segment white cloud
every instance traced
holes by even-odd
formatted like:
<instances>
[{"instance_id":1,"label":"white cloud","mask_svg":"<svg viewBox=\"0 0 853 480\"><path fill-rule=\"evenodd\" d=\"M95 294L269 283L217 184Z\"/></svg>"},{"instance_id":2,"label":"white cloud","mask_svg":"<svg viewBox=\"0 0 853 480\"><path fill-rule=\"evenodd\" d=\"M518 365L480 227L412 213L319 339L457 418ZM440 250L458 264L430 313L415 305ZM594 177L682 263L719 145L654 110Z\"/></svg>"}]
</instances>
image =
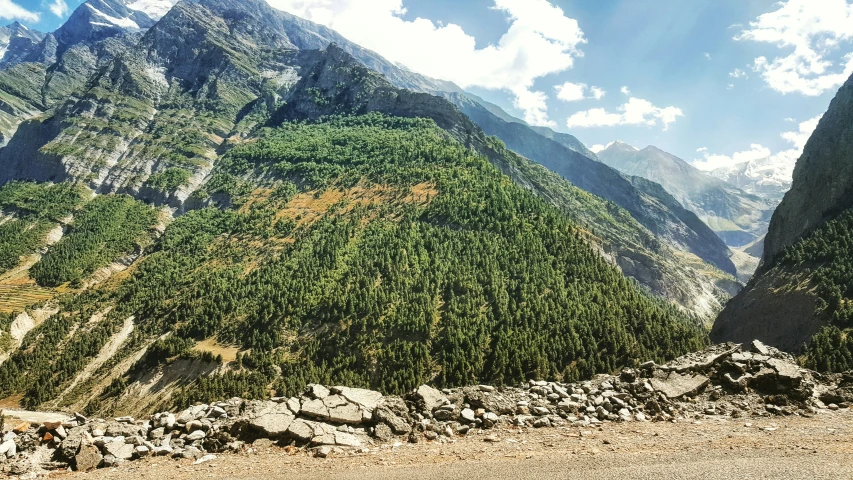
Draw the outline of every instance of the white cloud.
<instances>
[{"instance_id":1,"label":"white cloud","mask_svg":"<svg viewBox=\"0 0 853 480\"><path fill-rule=\"evenodd\" d=\"M505 14L510 26L497 43L478 49L476 39L455 24L442 24L423 18L404 20L403 0L267 0L273 6L332 28L351 40L415 71L433 77L452 81L464 88L476 86L487 89L508 91L514 95L516 107L524 111L525 120L536 125L554 125L547 117L547 94L534 89L534 82L541 77L570 69L582 52L577 48L587 41L576 20L566 17L563 10L546 0L495 0L492 8Z\"/></svg>"},{"instance_id":2,"label":"white cloud","mask_svg":"<svg viewBox=\"0 0 853 480\"><path fill-rule=\"evenodd\" d=\"M709 151L707 147L701 147L696 150L696 151L700 153Z\"/></svg>"},{"instance_id":3,"label":"white cloud","mask_svg":"<svg viewBox=\"0 0 853 480\"><path fill-rule=\"evenodd\" d=\"M575 113L567 121L568 128L583 127L594 127L628 125L638 125L655 126L661 123L666 131L670 124L676 121L677 117L683 116L683 112L678 108L672 106L663 108L657 107L647 100L631 97L628 102L617 108L617 112L609 112L601 108L592 109Z\"/></svg>"},{"instance_id":4,"label":"white cloud","mask_svg":"<svg viewBox=\"0 0 853 480\"><path fill-rule=\"evenodd\" d=\"M569 102L582 100L586 98L585 93L588 88L586 84L578 84L567 82L561 85L557 85L555 89L557 93L557 97L561 100Z\"/></svg>"},{"instance_id":5,"label":"white cloud","mask_svg":"<svg viewBox=\"0 0 853 480\"><path fill-rule=\"evenodd\" d=\"M853 40L853 5L844 0L784 0L777 4L778 10L761 15L734 39L738 40L748 40L773 44L787 52L771 60L762 55L754 60L753 69L761 74L767 84L773 89L783 94L798 93L809 96L816 96L840 86L853 72L853 54L842 55L843 66L834 64L830 56L841 48L841 43Z\"/></svg>"},{"instance_id":6,"label":"white cloud","mask_svg":"<svg viewBox=\"0 0 853 480\"><path fill-rule=\"evenodd\" d=\"M68 6L64 0L54 0L49 6L50 11L55 15L59 17L63 17L67 14L69 10Z\"/></svg>"},{"instance_id":7,"label":"white cloud","mask_svg":"<svg viewBox=\"0 0 853 480\"><path fill-rule=\"evenodd\" d=\"M791 123L795 122L795 119L790 117L788 117L784 119L785 122L789 122Z\"/></svg>"},{"instance_id":8,"label":"white cloud","mask_svg":"<svg viewBox=\"0 0 853 480\"><path fill-rule=\"evenodd\" d=\"M10 0L0 0L0 19L11 20L21 20L33 22L38 22L40 17L39 13L30 11L13 2Z\"/></svg>"},{"instance_id":9,"label":"white cloud","mask_svg":"<svg viewBox=\"0 0 853 480\"><path fill-rule=\"evenodd\" d=\"M576 83L567 82L563 84L555 86L558 99L568 102L578 101L590 98L601 99L606 93L604 90L598 87L589 87L585 84L581 83ZM586 95L587 89L591 96Z\"/></svg>"},{"instance_id":10,"label":"white cloud","mask_svg":"<svg viewBox=\"0 0 853 480\"><path fill-rule=\"evenodd\" d=\"M606 149L607 147L606 145L598 144L596 144L589 148L592 152L597 154Z\"/></svg>"},{"instance_id":11,"label":"white cloud","mask_svg":"<svg viewBox=\"0 0 853 480\"><path fill-rule=\"evenodd\" d=\"M705 52L704 55L707 60L711 60L711 54L707 52Z\"/></svg>"},{"instance_id":12,"label":"white cloud","mask_svg":"<svg viewBox=\"0 0 853 480\"><path fill-rule=\"evenodd\" d=\"M736 68L735 70L729 73L729 77L737 79L739 79L743 78L748 79L748 74L743 70L739 68Z\"/></svg>"},{"instance_id":13,"label":"white cloud","mask_svg":"<svg viewBox=\"0 0 853 480\"><path fill-rule=\"evenodd\" d=\"M787 177L792 175L796 162L802 154L805 145L817 126L822 116L818 116L799 124L797 130L782 133L781 137L792 144L792 148L780 151L774 154L769 148L759 144L752 144L748 150L737 152L732 155L708 154L706 148L704 159L693 160L693 165L697 168L708 171L725 167L731 167L746 162L766 159L766 164L778 166L780 171Z\"/></svg>"},{"instance_id":14,"label":"white cloud","mask_svg":"<svg viewBox=\"0 0 853 480\"><path fill-rule=\"evenodd\" d=\"M623 86L620 90L623 95L629 96L632 94L627 86Z\"/></svg>"}]
</instances>

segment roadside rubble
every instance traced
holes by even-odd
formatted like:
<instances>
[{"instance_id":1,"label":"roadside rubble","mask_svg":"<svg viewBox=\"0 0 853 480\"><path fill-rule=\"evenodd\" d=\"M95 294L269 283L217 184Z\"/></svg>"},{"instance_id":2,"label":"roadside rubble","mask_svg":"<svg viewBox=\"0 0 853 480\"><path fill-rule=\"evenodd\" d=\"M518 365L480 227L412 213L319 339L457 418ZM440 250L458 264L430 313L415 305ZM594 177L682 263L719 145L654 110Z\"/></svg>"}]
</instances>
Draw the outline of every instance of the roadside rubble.
<instances>
[{"instance_id":1,"label":"roadside rubble","mask_svg":"<svg viewBox=\"0 0 853 480\"><path fill-rule=\"evenodd\" d=\"M12 475L30 475L55 470L87 471L150 456L167 456L205 463L215 459L218 453L243 451L278 444L296 452L300 448L318 457L362 451L368 447L395 442L441 442L474 432L483 433L499 425L532 428L597 425L608 422L699 420L708 416L743 417L783 415L811 416L825 409L834 410L853 407L853 374L823 375L798 367L793 357L757 342L747 346L730 344L718 345L659 366L650 361L634 369L624 369L618 376L601 375L589 381L574 383L531 381L520 387L497 388L489 385L440 390L424 385L404 397L384 396L378 392L357 388L310 385L301 397L249 401L237 398L208 405L195 405L179 413L161 412L146 418L89 419L78 413L66 421L37 424L7 422L0 446L0 471ZM494 435L483 435L488 442Z\"/></svg>"}]
</instances>

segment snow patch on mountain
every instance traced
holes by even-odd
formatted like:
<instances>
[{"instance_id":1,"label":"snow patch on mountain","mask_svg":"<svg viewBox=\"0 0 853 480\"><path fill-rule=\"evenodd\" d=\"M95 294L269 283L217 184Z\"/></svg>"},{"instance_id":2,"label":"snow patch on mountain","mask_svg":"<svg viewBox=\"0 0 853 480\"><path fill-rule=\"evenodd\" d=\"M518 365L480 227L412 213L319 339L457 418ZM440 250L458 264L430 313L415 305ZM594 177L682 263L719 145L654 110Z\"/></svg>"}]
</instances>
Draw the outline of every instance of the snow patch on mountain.
<instances>
[{"instance_id":1,"label":"snow patch on mountain","mask_svg":"<svg viewBox=\"0 0 853 480\"><path fill-rule=\"evenodd\" d=\"M127 7L133 10L141 12L145 14L154 20L159 20L168 13L179 0L137 0L127 4Z\"/></svg>"},{"instance_id":2,"label":"snow patch on mountain","mask_svg":"<svg viewBox=\"0 0 853 480\"><path fill-rule=\"evenodd\" d=\"M140 30L139 24L129 18L119 18L111 16L99 10L92 5L88 3L85 5L91 10L94 15L103 19L109 23L105 24L100 22L92 22L93 25L110 26L116 26L127 29L136 30Z\"/></svg>"}]
</instances>

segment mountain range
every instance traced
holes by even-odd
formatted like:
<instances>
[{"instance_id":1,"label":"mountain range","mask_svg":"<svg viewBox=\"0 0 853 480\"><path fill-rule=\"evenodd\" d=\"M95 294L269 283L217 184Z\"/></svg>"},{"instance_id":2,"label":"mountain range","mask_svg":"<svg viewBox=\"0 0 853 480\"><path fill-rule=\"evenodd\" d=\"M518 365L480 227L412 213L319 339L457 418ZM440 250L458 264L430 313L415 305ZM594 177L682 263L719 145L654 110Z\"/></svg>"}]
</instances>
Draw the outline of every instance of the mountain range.
<instances>
[{"instance_id":1,"label":"mountain range","mask_svg":"<svg viewBox=\"0 0 853 480\"><path fill-rule=\"evenodd\" d=\"M0 69L0 111L4 140L0 155L0 272L1 396L21 398L24 406L115 412L155 411L174 403L297 391L307 383L346 384L400 393L426 382L449 386L484 381L506 384L530 378L582 378L645 358L665 359L700 347L706 342L702 326L739 287L728 248L695 215L680 207L659 185L636 185L594 158L573 136L530 127L449 83L412 73L320 26L272 8L264 1L139 2L92 0L80 6L64 24Z\"/></svg>"}]
</instances>

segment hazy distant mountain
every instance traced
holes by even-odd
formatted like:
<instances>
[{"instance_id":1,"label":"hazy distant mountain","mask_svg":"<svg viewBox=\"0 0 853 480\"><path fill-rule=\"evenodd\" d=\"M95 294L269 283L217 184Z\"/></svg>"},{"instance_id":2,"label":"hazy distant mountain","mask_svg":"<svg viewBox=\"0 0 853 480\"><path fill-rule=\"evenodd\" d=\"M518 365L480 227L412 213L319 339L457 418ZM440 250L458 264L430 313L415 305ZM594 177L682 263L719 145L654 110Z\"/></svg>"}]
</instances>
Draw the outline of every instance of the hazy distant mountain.
<instances>
[{"instance_id":1,"label":"hazy distant mountain","mask_svg":"<svg viewBox=\"0 0 853 480\"><path fill-rule=\"evenodd\" d=\"M619 141L611 143L608 147L597 154L600 161L629 175L639 176L659 183L687 209L694 212L722 238L729 246L738 247L748 245L765 234L772 209L768 202L756 195L751 195L737 187L699 170L677 157L652 146L647 147L641 150Z\"/></svg>"},{"instance_id":2,"label":"hazy distant mountain","mask_svg":"<svg viewBox=\"0 0 853 480\"><path fill-rule=\"evenodd\" d=\"M792 168L788 165L780 163L769 157L767 158L754 160L737 164L730 167L724 167L708 172L711 176L720 179L750 194L759 196L772 205L778 204L791 186L792 180Z\"/></svg>"}]
</instances>

